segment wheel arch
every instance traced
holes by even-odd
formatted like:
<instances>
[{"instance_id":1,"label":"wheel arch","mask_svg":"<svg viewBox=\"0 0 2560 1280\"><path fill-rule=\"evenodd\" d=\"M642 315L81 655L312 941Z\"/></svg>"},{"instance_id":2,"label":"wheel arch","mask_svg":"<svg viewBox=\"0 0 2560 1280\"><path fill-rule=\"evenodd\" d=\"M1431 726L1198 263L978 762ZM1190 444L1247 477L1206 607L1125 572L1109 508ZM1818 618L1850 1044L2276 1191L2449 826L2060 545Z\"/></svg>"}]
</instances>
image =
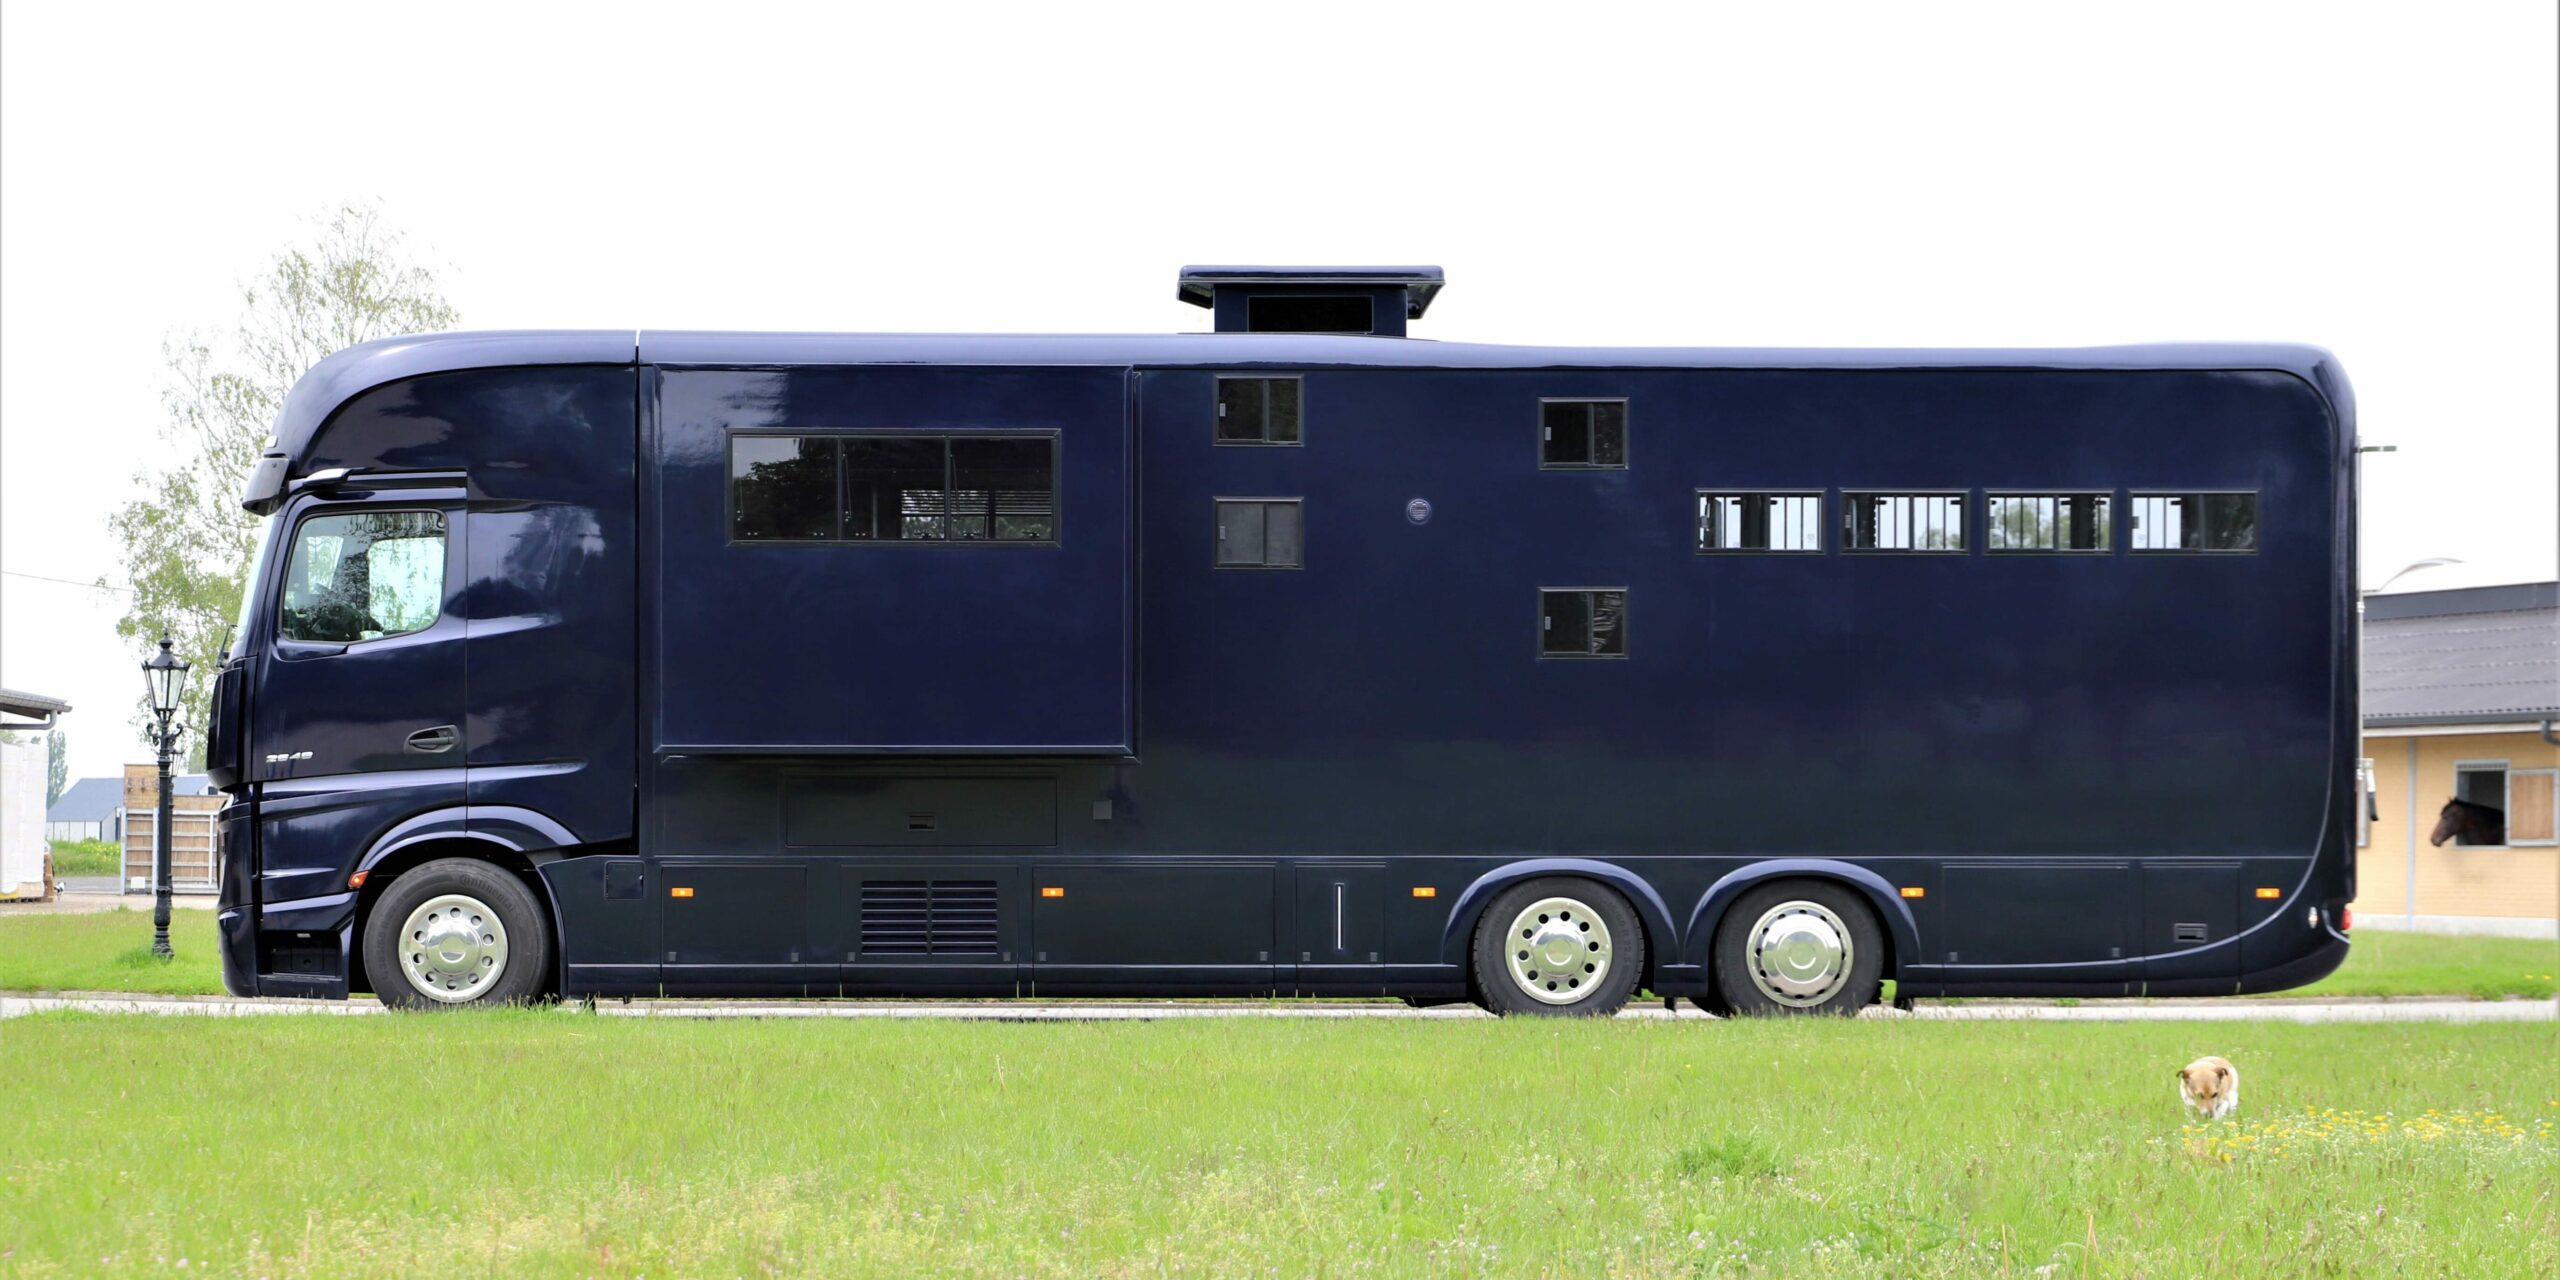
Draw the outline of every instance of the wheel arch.
<instances>
[{"instance_id":1,"label":"wheel arch","mask_svg":"<svg viewBox=\"0 0 2560 1280\"><path fill-rule=\"evenodd\" d=\"M1638 987L1648 986L1678 941L1670 910L1648 880L1622 867L1598 859L1550 857L1513 862L1483 874L1461 891L1452 905L1444 931L1442 961L1471 970L1471 945L1477 924L1495 897L1520 881L1551 876L1576 877L1597 881L1620 892L1631 904L1647 937L1645 960Z\"/></svg>"},{"instance_id":2,"label":"wheel arch","mask_svg":"<svg viewBox=\"0 0 2560 1280\"><path fill-rule=\"evenodd\" d=\"M1698 966L1701 973L1711 973L1713 940L1724 916L1739 896L1760 885L1780 879L1810 879L1831 881L1860 892L1883 925L1889 945L1884 977L1899 979L1905 957L1919 954L1917 925L1896 886L1876 872L1852 863L1830 859L1786 858L1752 863L1725 875L1713 884L1691 912L1684 936L1683 962Z\"/></svg>"},{"instance_id":3,"label":"wheel arch","mask_svg":"<svg viewBox=\"0 0 2560 1280\"><path fill-rule=\"evenodd\" d=\"M545 911L553 940L548 988L557 991L563 976L562 922L557 902L539 871L540 864L557 858L576 838L564 826L534 811L507 807L467 806L429 812L404 821L379 837L356 865L365 878L356 895L347 949L350 991L374 991L364 960L364 936L373 908L392 883L414 868L444 858L467 858L502 867L524 883Z\"/></svg>"}]
</instances>

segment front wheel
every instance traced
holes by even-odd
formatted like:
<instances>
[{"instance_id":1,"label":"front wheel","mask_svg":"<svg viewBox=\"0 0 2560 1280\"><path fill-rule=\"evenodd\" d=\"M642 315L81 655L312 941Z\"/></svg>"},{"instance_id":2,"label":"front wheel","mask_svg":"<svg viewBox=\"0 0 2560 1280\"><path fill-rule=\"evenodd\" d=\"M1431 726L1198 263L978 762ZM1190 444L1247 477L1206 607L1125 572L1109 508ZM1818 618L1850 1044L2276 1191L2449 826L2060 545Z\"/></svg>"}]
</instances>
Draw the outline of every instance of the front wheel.
<instances>
[{"instance_id":1,"label":"front wheel","mask_svg":"<svg viewBox=\"0 0 2560 1280\"><path fill-rule=\"evenodd\" d=\"M522 881L502 868L474 859L448 858L426 863L396 878L375 904L365 929L364 957L371 984L384 1005L395 1008L442 1009L527 1002L541 993L550 965L550 939L540 902Z\"/></svg>"},{"instance_id":2,"label":"front wheel","mask_svg":"<svg viewBox=\"0 0 2560 1280\"><path fill-rule=\"evenodd\" d=\"M1473 974L1486 1008L1500 1015L1610 1015L1626 1003L1641 977L1645 960L1645 940L1640 922L1622 895L1595 882L1569 877L1546 877L1523 882L1498 896L1479 920L1473 947Z\"/></svg>"},{"instance_id":3,"label":"front wheel","mask_svg":"<svg viewBox=\"0 0 2560 1280\"><path fill-rule=\"evenodd\" d=\"M1826 1014L1850 1016L1879 998L1886 941L1873 913L1855 891L1829 881L1790 880L1762 886L1743 895L1727 910L1717 931L1711 958L1712 982L1717 997L1731 1014L1750 1016Z\"/></svg>"}]
</instances>

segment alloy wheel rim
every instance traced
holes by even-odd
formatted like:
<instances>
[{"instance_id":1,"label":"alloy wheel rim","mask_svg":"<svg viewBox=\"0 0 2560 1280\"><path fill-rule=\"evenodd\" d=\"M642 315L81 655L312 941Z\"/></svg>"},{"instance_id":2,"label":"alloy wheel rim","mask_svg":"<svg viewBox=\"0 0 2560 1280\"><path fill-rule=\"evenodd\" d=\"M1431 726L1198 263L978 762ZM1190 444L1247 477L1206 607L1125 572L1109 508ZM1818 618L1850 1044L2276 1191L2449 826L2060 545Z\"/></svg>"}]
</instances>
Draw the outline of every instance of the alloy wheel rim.
<instances>
[{"instance_id":1,"label":"alloy wheel rim","mask_svg":"<svg viewBox=\"0 0 2560 1280\"><path fill-rule=\"evenodd\" d=\"M1607 978L1614 956L1614 940L1606 923L1589 904L1567 896L1543 898L1518 913L1505 936L1504 969L1516 986L1532 998L1546 1004L1567 1005L1586 999Z\"/></svg>"},{"instance_id":2,"label":"alloy wheel rim","mask_svg":"<svg viewBox=\"0 0 2560 1280\"><path fill-rule=\"evenodd\" d=\"M429 899L410 912L398 938L400 967L410 986L422 996L444 1003L460 1003L478 998L494 987L505 971L509 953L506 930L493 909L473 896L449 893Z\"/></svg>"}]
</instances>

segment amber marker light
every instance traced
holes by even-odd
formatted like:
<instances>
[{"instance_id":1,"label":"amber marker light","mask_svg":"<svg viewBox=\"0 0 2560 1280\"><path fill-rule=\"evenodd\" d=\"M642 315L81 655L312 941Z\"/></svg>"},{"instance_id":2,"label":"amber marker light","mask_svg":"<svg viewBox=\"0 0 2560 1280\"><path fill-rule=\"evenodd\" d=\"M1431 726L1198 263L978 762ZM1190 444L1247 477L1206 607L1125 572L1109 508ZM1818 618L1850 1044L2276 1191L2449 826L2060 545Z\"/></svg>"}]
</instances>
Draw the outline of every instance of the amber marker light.
<instances>
[{"instance_id":1,"label":"amber marker light","mask_svg":"<svg viewBox=\"0 0 2560 1280\"><path fill-rule=\"evenodd\" d=\"M1065 895L1065 889L1061 886L1043 886L1040 891L1040 896L1045 899L1062 899Z\"/></svg>"},{"instance_id":2,"label":"amber marker light","mask_svg":"<svg viewBox=\"0 0 2560 1280\"><path fill-rule=\"evenodd\" d=\"M2253 893L2256 898L2262 900L2273 900L2280 899L2283 895L2283 891L2277 887L2257 887Z\"/></svg>"},{"instance_id":3,"label":"amber marker light","mask_svg":"<svg viewBox=\"0 0 2560 1280\"><path fill-rule=\"evenodd\" d=\"M359 870L349 875L348 884L350 889L360 888L365 884L369 876L369 870Z\"/></svg>"},{"instance_id":4,"label":"amber marker light","mask_svg":"<svg viewBox=\"0 0 2560 1280\"><path fill-rule=\"evenodd\" d=\"M1926 897L1926 890L1924 886L1904 886L1899 889L1900 896L1906 899L1920 899Z\"/></svg>"},{"instance_id":5,"label":"amber marker light","mask_svg":"<svg viewBox=\"0 0 2560 1280\"><path fill-rule=\"evenodd\" d=\"M688 886L671 886L669 892L670 898L689 899L695 896L695 888Z\"/></svg>"},{"instance_id":6,"label":"amber marker light","mask_svg":"<svg viewBox=\"0 0 2560 1280\"><path fill-rule=\"evenodd\" d=\"M1419 899L1427 899L1436 898L1437 891L1435 886L1415 886L1412 890L1412 897Z\"/></svg>"}]
</instances>

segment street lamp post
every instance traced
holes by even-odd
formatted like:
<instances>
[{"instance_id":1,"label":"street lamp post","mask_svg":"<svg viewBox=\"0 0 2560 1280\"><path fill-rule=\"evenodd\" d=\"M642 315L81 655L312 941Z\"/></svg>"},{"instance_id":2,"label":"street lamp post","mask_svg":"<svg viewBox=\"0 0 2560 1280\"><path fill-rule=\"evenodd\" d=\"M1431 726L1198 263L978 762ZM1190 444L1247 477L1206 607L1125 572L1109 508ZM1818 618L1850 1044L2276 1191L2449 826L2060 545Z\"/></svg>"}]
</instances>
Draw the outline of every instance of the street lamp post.
<instances>
[{"instance_id":1,"label":"street lamp post","mask_svg":"<svg viewBox=\"0 0 2560 1280\"><path fill-rule=\"evenodd\" d=\"M173 806L171 769L181 728L173 719L181 700L189 664L175 655L171 639L164 635L158 653L143 663L154 722L153 735L157 752L158 786L154 865L155 898L153 954L164 959L173 956L168 933L172 906L171 861Z\"/></svg>"}]
</instances>

